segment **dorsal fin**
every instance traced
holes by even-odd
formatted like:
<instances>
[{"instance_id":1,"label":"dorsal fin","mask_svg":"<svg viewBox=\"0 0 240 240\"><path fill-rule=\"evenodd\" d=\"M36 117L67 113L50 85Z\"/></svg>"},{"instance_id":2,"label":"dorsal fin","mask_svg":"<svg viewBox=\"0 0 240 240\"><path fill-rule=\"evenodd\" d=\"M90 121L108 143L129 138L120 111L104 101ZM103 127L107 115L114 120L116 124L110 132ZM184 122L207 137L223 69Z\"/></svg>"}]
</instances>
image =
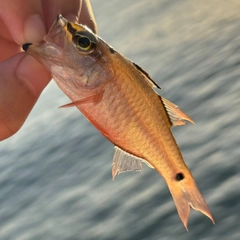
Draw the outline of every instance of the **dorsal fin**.
<instances>
[{"instance_id":1,"label":"dorsal fin","mask_svg":"<svg viewBox=\"0 0 240 240\"><path fill-rule=\"evenodd\" d=\"M135 67L144 75L146 76L151 86L151 87L161 89L159 85L149 76L149 74L138 65L136 63L132 62Z\"/></svg>"},{"instance_id":2,"label":"dorsal fin","mask_svg":"<svg viewBox=\"0 0 240 240\"><path fill-rule=\"evenodd\" d=\"M194 121L185 113L180 109L179 109L177 105L174 104L168 100L160 96L159 97L162 101L168 114L170 121L171 122L173 126L185 125L186 123L186 121L188 121L194 124Z\"/></svg>"},{"instance_id":3,"label":"dorsal fin","mask_svg":"<svg viewBox=\"0 0 240 240\"><path fill-rule=\"evenodd\" d=\"M149 167L154 168L150 163L145 160L127 152L116 146L115 145L115 149L113 158L112 169L112 178L114 181L115 176L120 174L124 172L131 171L142 171L142 162L145 162Z\"/></svg>"}]
</instances>

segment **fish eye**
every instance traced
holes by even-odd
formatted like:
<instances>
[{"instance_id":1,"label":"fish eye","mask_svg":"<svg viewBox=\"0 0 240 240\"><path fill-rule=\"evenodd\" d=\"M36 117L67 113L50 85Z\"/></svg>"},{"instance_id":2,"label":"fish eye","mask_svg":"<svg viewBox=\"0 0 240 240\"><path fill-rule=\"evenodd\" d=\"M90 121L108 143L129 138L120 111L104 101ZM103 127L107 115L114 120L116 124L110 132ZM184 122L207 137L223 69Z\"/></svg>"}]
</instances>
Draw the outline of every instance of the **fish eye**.
<instances>
[{"instance_id":1,"label":"fish eye","mask_svg":"<svg viewBox=\"0 0 240 240\"><path fill-rule=\"evenodd\" d=\"M176 180L178 181L182 181L184 178L184 174L182 173L177 173L175 177Z\"/></svg>"},{"instance_id":2,"label":"fish eye","mask_svg":"<svg viewBox=\"0 0 240 240\"><path fill-rule=\"evenodd\" d=\"M73 36L72 41L73 39L73 43L77 49L83 52L88 52L88 53L92 52L95 48L96 44L94 40L90 39L91 38L85 35L87 34L83 33L77 33Z\"/></svg>"},{"instance_id":3,"label":"fish eye","mask_svg":"<svg viewBox=\"0 0 240 240\"><path fill-rule=\"evenodd\" d=\"M87 51L89 47L90 49L91 44L91 40L90 42L89 38L85 37L79 37L78 39L78 43L79 47L81 47L83 49L87 49Z\"/></svg>"}]
</instances>

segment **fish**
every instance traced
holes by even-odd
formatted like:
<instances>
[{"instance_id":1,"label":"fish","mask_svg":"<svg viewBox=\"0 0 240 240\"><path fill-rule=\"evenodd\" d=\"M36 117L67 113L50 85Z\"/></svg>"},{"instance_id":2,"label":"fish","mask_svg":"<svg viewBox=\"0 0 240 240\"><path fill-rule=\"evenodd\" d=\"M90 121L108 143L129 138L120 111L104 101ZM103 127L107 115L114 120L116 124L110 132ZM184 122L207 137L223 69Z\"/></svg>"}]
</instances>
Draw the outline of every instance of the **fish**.
<instances>
[{"instance_id":1,"label":"fish","mask_svg":"<svg viewBox=\"0 0 240 240\"><path fill-rule=\"evenodd\" d=\"M171 127L184 125L188 122L194 123L192 119L176 105L158 94L159 86L142 68L125 57L87 27L83 25L69 21L59 14L46 36L38 43L25 43L22 47L25 52L31 55L46 67L51 73L53 78L62 91L68 96L71 102L61 107L77 107L81 112L99 131L106 138L115 145L112 167L112 178L121 173L129 171L142 171L142 164L144 163L151 168L155 169L164 179L175 203L178 214L186 230L191 207L207 216L211 221L215 223L209 208L184 160L171 131Z\"/></svg>"}]
</instances>

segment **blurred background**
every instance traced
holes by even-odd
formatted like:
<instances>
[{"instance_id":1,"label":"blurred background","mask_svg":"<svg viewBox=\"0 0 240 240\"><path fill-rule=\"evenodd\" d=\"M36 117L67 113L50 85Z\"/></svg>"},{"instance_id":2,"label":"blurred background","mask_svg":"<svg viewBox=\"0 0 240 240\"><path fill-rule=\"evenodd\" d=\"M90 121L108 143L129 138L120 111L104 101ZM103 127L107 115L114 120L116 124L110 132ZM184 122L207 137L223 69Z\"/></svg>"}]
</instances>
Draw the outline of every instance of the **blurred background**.
<instances>
[{"instance_id":1,"label":"blurred background","mask_svg":"<svg viewBox=\"0 0 240 240\"><path fill-rule=\"evenodd\" d=\"M113 150L113 145L100 135L75 108L63 109L57 107L70 102L52 81L46 89L22 128L16 135L0 143L0 240L10 239L93 240L115 240L198 239L210 240L217 239L240 240L240 162L240 114L239 110L240 76L240 2L232 0L200 0L196 1L184 0L135 0L127 1L117 0L105 1L91 0L99 29L99 35L120 52L144 68L161 87L161 95L173 102L191 116L196 124L172 128L173 132L185 159L215 218L216 226L208 218L192 209L189 221L189 233L185 230L179 218L169 191L162 177L155 171L146 167L142 173L125 173L117 176L113 183L111 179L111 169Z\"/></svg>"}]
</instances>

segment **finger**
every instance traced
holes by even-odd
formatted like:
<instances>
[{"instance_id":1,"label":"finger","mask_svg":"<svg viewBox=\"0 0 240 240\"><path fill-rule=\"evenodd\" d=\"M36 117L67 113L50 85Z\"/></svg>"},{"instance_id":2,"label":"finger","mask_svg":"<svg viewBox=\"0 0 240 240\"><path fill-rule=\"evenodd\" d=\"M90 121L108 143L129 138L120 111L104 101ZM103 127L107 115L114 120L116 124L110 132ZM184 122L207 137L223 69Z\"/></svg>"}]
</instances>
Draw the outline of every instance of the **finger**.
<instances>
[{"instance_id":1,"label":"finger","mask_svg":"<svg viewBox=\"0 0 240 240\"><path fill-rule=\"evenodd\" d=\"M21 45L27 42L39 42L43 37L49 29L59 13L60 13L70 20L75 22L80 17L81 22L82 22L88 26L94 31L96 30L96 25L91 6L89 0L72 0L70 5L67 0L33 0L24 0L24 9L22 5L22 1L9 0L7 1L2 1L0 11L0 17L5 24L13 40L20 45Z\"/></svg>"},{"instance_id":2,"label":"finger","mask_svg":"<svg viewBox=\"0 0 240 240\"><path fill-rule=\"evenodd\" d=\"M25 53L20 53L0 63L0 141L8 137L17 132L24 122L38 98L41 92L46 85L50 78L50 76L43 66L30 56ZM32 71L28 71L29 67Z\"/></svg>"},{"instance_id":3,"label":"finger","mask_svg":"<svg viewBox=\"0 0 240 240\"><path fill-rule=\"evenodd\" d=\"M89 0L84 0L82 4L82 7L78 22L89 27L93 32L97 33L97 26L95 18L93 12L92 7Z\"/></svg>"},{"instance_id":4,"label":"finger","mask_svg":"<svg viewBox=\"0 0 240 240\"><path fill-rule=\"evenodd\" d=\"M41 0L29 0L21 1L9 0L7 1L1 1L0 16L7 28L12 38L17 44L21 45L27 42L37 42L41 40L46 33L46 31L43 22Z\"/></svg>"},{"instance_id":5,"label":"finger","mask_svg":"<svg viewBox=\"0 0 240 240\"><path fill-rule=\"evenodd\" d=\"M0 29L1 29L0 33L0 37L1 37L9 41L13 41L13 40L5 24L1 18L0 19Z\"/></svg>"},{"instance_id":6,"label":"finger","mask_svg":"<svg viewBox=\"0 0 240 240\"><path fill-rule=\"evenodd\" d=\"M20 45L19 47L16 43L15 43L11 41L5 40L7 39L0 38L0 62L12 56L21 51Z\"/></svg>"},{"instance_id":7,"label":"finger","mask_svg":"<svg viewBox=\"0 0 240 240\"><path fill-rule=\"evenodd\" d=\"M89 0L72 0L70 5L69 1L63 0L42 0L42 7L46 25L48 30L50 28L52 24L55 20L58 14L61 14L70 21L74 21L82 23L86 25L94 31L96 30L96 24L94 16L92 10L91 5ZM48 7L50 6L55 6L53 7Z\"/></svg>"},{"instance_id":8,"label":"finger","mask_svg":"<svg viewBox=\"0 0 240 240\"><path fill-rule=\"evenodd\" d=\"M0 30L1 28L0 35L0 62L8 58L21 51L21 49L13 40L6 26L2 20L1 18L0 20Z\"/></svg>"},{"instance_id":9,"label":"finger","mask_svg":"<svg viewBox=\"0 0 240 240\"><path fill-rule=\"evenodd\" d=\"M42 7L46 25L48 30L50 28L52 24L56 19L58 14L61 14L69 20L72 21L76 21L81 10L82 1L80 0L73 0L69 1L63 0L42 0Z\"/></svg>"}]
</instances>

